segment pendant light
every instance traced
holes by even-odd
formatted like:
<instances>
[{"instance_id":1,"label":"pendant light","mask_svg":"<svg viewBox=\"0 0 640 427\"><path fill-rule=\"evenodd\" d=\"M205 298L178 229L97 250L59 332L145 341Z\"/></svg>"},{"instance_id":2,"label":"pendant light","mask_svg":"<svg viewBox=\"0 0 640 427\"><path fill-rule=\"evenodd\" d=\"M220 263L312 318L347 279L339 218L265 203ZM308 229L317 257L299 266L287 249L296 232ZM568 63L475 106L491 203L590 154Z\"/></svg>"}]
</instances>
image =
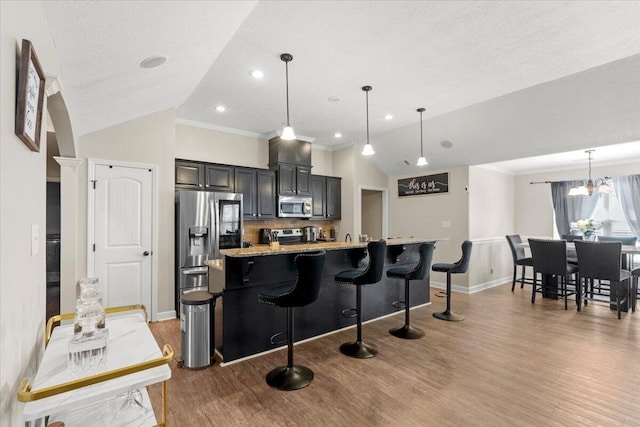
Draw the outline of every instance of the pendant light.
<instances>
[{"instance_id":1,"label":"pendant light","mask_svg":"<svg viewBox=\"0 0 640 427\"><path fill-rule=\"evenodd\" d=\"M368 93L372 90L372 86L363 86L362 89L366 95L366 116L367 134L366 143L362 151L362 155L369 156L375 154L375 152L369 140L369 122L368 99Z\"/></svg>"},{"instance_id":2,"label":"pendant light","mask_svg":"<svg viewBox=\"0 0 640 427\"><path fill-rule=\"evenodd\" d=\"M293 58L291 54L287 53L282 53L280 59L285 63L286 77L286 100L287 122L286 127L284 128L280 137L283 140L295 140L296 138L294 131L290 125L289 112L289 104L288 81L288 64Z\"/></svg>"},{"instance_id":3,"label":"pendant light","mask_svg":"<svg viewBox=\"0 0 640 427\"><path fill-rule=\"evenodd\" d=\"M594 180L592 180L591 171L591 153L596 150L588 150L584 151L588 154L588 162L589 166L588 173L589 173L588 178L586 185L580 185L580 186L571 188L568 195L572 196L581 195L592 196L594 188L597 184L597 194L608 194L612 192L611 188L606 181L606 179L601 178L597 178L594 185Z\"/></svg>"},{"instance_id":4,"label":"pendant light","mask_svg":"<svg viewBox=\"0 0 640 427\"><path fill-rule=\"evenodd\" d=\"M420 131L421 129L420 138L420 156L417 162L417 166L425 166L429 164L423 154L423 124L422 115L425 110L425 108L418 108L416 111L420 113Z\"/></svg>"}]
</instances>

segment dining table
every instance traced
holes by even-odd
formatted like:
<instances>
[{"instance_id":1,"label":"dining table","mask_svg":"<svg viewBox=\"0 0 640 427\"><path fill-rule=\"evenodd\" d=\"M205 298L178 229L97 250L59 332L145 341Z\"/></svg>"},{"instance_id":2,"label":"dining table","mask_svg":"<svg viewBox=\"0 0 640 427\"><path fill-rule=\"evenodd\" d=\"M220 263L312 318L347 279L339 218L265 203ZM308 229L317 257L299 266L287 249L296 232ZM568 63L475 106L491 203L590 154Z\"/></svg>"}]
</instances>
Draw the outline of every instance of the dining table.
<instances>
[{"instance_id":1,"label":"dining table","mask_svg":"<svg viewBox=\"0 0 640 427\"><path fill-rule=\"evenodd\" d=\"M621 250L621 268L627 270L632 270L634 265L634 256L640 254L640 247L632 245L622 245ZM558 285L557 278L547 275L542 275L543 293L543 297L545 298L558 299L558 293L557 289ZM567 253L575 254L575 246L574 242L566 242ZM515 245L515 247L529 249L529 244L528 240L524 240L523 242ZM610 295L611 309L615 309L615 302L616 294ZM621 310L627 312L628 310L628 305L626 302L622 305Z\"/></svg>"}]
</instances>

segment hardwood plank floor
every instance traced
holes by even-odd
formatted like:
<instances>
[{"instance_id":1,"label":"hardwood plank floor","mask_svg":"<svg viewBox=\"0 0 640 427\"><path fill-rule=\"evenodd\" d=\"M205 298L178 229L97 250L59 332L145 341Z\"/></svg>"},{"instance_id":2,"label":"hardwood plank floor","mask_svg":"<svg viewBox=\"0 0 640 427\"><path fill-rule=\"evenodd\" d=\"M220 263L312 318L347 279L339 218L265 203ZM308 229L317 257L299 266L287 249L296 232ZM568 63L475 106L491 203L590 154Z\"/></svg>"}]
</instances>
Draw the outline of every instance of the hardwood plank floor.
<instances>
[{"instance_id":1,"label":"hardwood plank floor","mask_svg":"<svg viewBox=\"0 0 640 427\"><path fill-rule=\"evenodd\" d=\"M275 366L286 364L286 350L279 351L224 367L218 365L197 371L181 369L171 364L172 378L169 382L168 419L170 426L498 426L508 425L529 426L640 426L640 312L624 314L620 321L607 305L590 303L581 313L576 312L573 300L568 311L564 311L562 301L536 299L534 306L530 302L530 286L510 292L510 283L472 295L452 294L453 311L466 315L460 323L436 320L430 313L444 310L445 300L432 294L432 305L411 311L412 323L426 331L426 336L419 340L401 340L390 335L387 329L402 325L404 318L402 313L364 325L363 340L379 345L380 353L374 359L358 360L341 355L338 348L341 343L355 340L355 328L295 346L294 361L315 371L315 381L307 388L292 393L270 389L263 377ZM180 354L179 320L151 323L151 329L159 344L169 343ZM160 386L152 386L149 390L156 414L160 414ZM274 315L285 315L285 310L274 308Z\"/></svg>"}]
</instances>

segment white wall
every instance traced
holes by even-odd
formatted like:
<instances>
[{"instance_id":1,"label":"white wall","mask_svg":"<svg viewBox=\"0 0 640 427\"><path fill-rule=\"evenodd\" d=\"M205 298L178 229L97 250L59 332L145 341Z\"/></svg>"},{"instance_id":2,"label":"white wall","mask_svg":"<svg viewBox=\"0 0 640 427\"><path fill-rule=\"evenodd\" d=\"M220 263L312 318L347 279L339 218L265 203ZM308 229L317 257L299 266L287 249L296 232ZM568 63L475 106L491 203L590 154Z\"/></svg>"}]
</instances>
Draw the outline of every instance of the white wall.
<instances>
[{"instance_id":1,"label":"white wall","mask_svg":"<svg viewBox=\"0 0 640 427\"><path fill-rule=\"evenodd\" d=\"M175 158L201 161L268 169L268 155L269 144L267 140L252 137L226 133L209 129L177 124L175 131L176 136L175 151ZM319 175L333 175L332 162L332 155L330 151L312 148L312 174Z\"/></svg>"},{"instance_id":2,"label":"white wall","mask_svg":"<svg viewBox=\"0 0 640 427\"><path fill-rule=\"evenodd\" d=\"M47 117L45 100L41 138L40 152L32 152L15 134L16 71L22 38L31 40L45 74L59 75L59 66L54 44L43 7L41 2L16 2L3 0L0 4L1 27L0 50L0 141L0 255L0 426L21 425L22 405L17 402L17 389L22 378L27 377L33 379L43 350L44 338L46 283L45 269L46 155L47 146L46 139ZM32 225L38 226L40 235L36 255L31 256L31 235Z\"/></svg>"},{"instance_id":3,"label":"white wall","mask_svg":"<svg viewBox=\"0 0 640 427\"><path fill-rule=\"evenodd\" d=\"M469 238L469 200L464 188L469 182L469 171L467 167L461 167L448 170L425 170L424 175L449 172L449 192L444 194L398 197L397 180L417 175L390 177L388 183L390 190L390 235L403 237L414 236L420 238L449 239L437 243L434 255L434 262L455 262L461 257L461 243ZM457 274L452 276L452 284L464 288L468 288L468 275ZM432 273L432 282L441 284L446 282L446 275L439 273ZM450 222L450 228L443 228L443 222Z\"/></svg>"},{"instance_id":4,"label":"white wall","mask_svg":"<svg viewBox=\"0 0 640 427\"><path fill-rule=\"evenodd\" d=\"M158 166L158 225L157 259L158 271L158 311L162 313L174 310L174 192L175 110L171 109L120 124L107 129L82 136L78 144L78 157L86 160L81 164L78 176L79 200L78 216L80 233L79 246L79 277L86 277L86 249L88 244L86 236L87 198L87 159L92 158L151 164ZM61 306L63 298L66 304L74 302L75 285L67 284L61 290Z\"/></svg>"},{"instance_id":5,"label":"white wall","mask_svg":"<svg viewBox=\"0 0 640 427\"><path fill-rule=\"evenodd\" d=\"M554 232L553 207L551 196L550 184L530 184L530 182L547 181L580 180L586 179L588 175L588 168L580 168L547 172L536 174L515 176L515 232L523 236L552 237ZM640 174L640 163L632 163L592 167L592 178L608 176L614 177L635 174Z\"/></svg>"},{"instance_id":6,"label":"white wall","mask_svg":"<svg viewBox=\"0 0 640 427\"><path fill-rule=\"evenodd\" d=\"M472 262L469 269L469 286L471 291L493 284L504 283L505 279L511 277L513 265L510 250L504 236L513 233L514 228L515 194L514 189L515 181L514 176L478 167L469 167L469 233L470 239L473 243L472 256Z\"/></svg>"}]
</instances>

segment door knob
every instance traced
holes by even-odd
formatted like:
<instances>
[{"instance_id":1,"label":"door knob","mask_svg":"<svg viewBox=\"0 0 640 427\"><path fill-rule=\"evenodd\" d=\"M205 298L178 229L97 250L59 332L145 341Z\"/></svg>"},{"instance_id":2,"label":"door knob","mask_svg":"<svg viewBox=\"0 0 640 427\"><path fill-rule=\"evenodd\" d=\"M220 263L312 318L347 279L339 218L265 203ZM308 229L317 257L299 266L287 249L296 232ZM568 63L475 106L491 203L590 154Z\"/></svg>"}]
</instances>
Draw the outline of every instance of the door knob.
<instances>
[{"instance_id":1,"label":"door knob","mask_svg":"<svg viewBox=\"0 0 640 427\"><path fill-rule=\"evenodd\" d=\"M144 251L143 254L145 256L147 256L151 253L148 251Z\"/></svg>"}]
</instances>

